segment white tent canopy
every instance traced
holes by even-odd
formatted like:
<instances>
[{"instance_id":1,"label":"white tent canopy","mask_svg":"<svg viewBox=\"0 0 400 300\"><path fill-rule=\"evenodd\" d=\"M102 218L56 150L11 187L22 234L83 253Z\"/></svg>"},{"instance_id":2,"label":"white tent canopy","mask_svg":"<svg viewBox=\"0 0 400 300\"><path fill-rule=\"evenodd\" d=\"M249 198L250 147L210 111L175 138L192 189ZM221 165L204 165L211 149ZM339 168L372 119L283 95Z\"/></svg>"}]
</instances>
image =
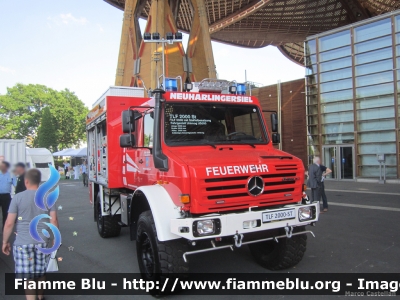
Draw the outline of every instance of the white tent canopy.
<instances>
[{"instance_id":1,"label":"white tent canopy","mask_svg":"<svg viewBox=\"0 0 400 300\"><path fill-rule=\"evenodd\" d=\"M70 156L65 153L67 153L75 150L76 149L69 148L67 149L66 149L53 153L53 156Z\"/></svg>"},{"instance_id":2,"label":"white tent canopy","mask_svg":"<svg viewBox=\"0 0 400 300\"><path fill-rule=\"evenodd\" d=\"M77 149L71 149L73 148L66 149L53 153L53 156L62 156L79 157L86 157L87 155L87 147L83 147L85 148Z\"/></svg>"}]
</instances>

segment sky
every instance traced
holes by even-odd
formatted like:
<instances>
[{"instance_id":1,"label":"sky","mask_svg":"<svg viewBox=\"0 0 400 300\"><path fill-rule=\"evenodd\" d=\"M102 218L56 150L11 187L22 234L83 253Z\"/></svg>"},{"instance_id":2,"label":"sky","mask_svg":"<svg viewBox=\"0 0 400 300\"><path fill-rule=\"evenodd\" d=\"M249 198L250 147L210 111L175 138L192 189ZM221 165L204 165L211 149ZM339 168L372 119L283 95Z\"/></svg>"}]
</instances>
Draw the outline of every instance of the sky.
<instances>
[{"instance_id":1,"label":"sky","mask_svg":"<svg viewBox=\"0 0 400 300\"><path fill-rule=\"evenodd\" d=\"M94 103L109 86L114 85L122 24L123 12L101 0L0 0L0 94L5 94L8 87L13 87L16 83L31 84L42 84L57 90L61 90L67 88L72 91L89 107ZM230 80L244 81L246 69L248 80L266 85L273 84L279 80L288 81L304 77L304 68L290 61L281 54L278 49L272 46L259 49L246 49L213 42L214 57L219 78Z\"/></svg>"}]
</instances>

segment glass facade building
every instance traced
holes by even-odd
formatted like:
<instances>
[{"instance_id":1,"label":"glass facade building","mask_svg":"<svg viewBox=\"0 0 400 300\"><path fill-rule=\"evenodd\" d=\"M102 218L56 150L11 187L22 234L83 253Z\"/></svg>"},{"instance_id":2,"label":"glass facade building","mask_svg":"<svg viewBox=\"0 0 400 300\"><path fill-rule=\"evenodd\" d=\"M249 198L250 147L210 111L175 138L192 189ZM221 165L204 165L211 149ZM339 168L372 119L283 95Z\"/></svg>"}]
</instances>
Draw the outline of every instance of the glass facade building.
<instances>
[{"instance_id":1,"label":"glass facade building","mask_svg":"<svg viewBox=\"0 0 400 300\"><path fill-rule=\"evenodd\" d=\"M388 178L400 178L399 159L399 140L400 58L400 11L392 13L373 18L331 31L309 37L305 43L306 85L306 101L308 140L308 156L310 161L313 155L321 156L324 164L333 170L332 177L338 179L374 178L379 177L380 172L377 154L385 154L386 173Z\"/></svg>"}]
</instances>

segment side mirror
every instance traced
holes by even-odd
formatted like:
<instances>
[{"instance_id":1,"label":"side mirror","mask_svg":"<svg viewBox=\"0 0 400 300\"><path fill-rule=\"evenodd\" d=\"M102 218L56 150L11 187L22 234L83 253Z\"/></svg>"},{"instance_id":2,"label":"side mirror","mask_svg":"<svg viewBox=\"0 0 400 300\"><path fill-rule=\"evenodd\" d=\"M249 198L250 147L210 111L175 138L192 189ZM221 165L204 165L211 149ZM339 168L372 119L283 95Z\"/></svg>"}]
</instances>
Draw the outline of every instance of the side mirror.
<instances>
[{"instance_id":1,"label":"side mirror","mask_svg":"<svg viewBox=\"0 0 400 300\"><path fill-rule=\"evenodd\" d=\"M280 134L278 133L272 133L272 143L275 144L279 144L280 142Z\"/></svg>"},{"instance_id":2,"label":"side mirror","mask_svg":"<svg viewBox=\"0 0 400 300\"><path fill-rule=\"evenodd\" d=\"M278 120L277 113L272 113L271 116L271 131L274 132L278 132Z\"/></svg>"},{"instance_id":3,"label":"side mirror","mask_svg":"<svg viewBox=\"0 0 400 300\"><path fill-rule=\"evenodd\" d=\"M120 136L120 147L124 148L131 147L135 147L136 143L135 142L135 136L132 134L131 134L127 133L129 134L124 134Z\"/></svg>"},{"instance_id":4,"label":"side mirror","mask_svg":"<svg viewBox=\"0 0 400 300\"><path fill-rule=\"evenodd\" d=\"M134 112L131 110L124 110L126 111L122 111L121 119L122 123L122 129L123 133L130 133L135 131L135 123Z\"/></svg>"}]
</instances>

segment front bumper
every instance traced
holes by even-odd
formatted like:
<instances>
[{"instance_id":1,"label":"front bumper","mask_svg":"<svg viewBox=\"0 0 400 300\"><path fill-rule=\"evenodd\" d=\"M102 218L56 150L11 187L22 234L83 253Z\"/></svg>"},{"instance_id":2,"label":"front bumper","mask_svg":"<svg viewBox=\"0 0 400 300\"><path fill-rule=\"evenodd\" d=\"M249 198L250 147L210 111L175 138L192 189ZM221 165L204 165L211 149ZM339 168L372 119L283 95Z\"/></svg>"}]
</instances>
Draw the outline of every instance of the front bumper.
<instances>
[{"instance_id":1,"label":"front bumper","mask_svg":"<svg viewBox=\"0 0 400 300\"><path fill-rule=\"evenodd\" d=\"M268 209L256 211L251 211L251 207L247 212L224 214L211 214L196 218L192 218L172 219L170 224L171 228L171 232L183 238L190 240L198 240L229 236L237 234L243 234L253 232L265 231L275 229L287 227L305 226L318 221L319 211L319 207L318 202L304 205L303 204L287 205L278 209ZM200 220L211 220L214 219L219 219L220 223L220 231L218 234L203 236L195 236L193 230L193 223ZM283 211L291 208L295 209L294 217L277 221L263 222L263 213L273 213ZM299 220L299 209L302 207L312 207L314 213L312 219L304 221ZM246 229L243 228L243 222L250 220L260 220L257 227Z\"/></svg>"}]
</instances>

